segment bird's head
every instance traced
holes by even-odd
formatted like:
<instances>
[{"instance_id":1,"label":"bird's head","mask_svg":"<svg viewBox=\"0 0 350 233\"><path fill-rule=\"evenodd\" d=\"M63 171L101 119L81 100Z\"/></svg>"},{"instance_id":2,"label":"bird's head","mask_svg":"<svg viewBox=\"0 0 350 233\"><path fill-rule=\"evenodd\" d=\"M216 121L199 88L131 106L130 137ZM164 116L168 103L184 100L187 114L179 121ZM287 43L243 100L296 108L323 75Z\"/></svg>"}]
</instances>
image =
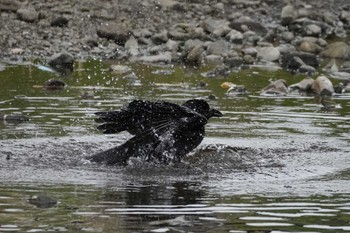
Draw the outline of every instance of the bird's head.
<instances>
[{"instance_id":1,"label":"bird's head","mask_svg":"<svg viewBox=\"0 0 350 233\"><path fill-rule=\"evenodd\" d=\"M199 113L203 115L208 119L212 117L222 117L223 115L221 112L216 109L212 108L211 109L209 105L205 100L201 99L192 99L187 101L182 105L184 106Z\"/></svg>"}]
</instances>

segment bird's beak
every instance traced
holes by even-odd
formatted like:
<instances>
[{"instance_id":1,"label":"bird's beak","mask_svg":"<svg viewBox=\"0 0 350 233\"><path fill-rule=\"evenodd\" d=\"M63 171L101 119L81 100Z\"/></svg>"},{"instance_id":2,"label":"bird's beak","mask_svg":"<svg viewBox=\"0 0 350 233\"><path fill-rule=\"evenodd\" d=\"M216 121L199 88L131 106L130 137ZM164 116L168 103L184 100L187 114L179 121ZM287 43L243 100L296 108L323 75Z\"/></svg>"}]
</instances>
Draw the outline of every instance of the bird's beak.
<instances>
[{"instance_id":1,"label":"bird's beak","mask_svg":"<svg viewBox=\"0 0 350 233\"><path fill-rule=\"evenodd\" d=\"M215 109L211 108L209 111L210 115L210 117L222 117L223 115L221 112Z\"/></svg>"}]
</instances>

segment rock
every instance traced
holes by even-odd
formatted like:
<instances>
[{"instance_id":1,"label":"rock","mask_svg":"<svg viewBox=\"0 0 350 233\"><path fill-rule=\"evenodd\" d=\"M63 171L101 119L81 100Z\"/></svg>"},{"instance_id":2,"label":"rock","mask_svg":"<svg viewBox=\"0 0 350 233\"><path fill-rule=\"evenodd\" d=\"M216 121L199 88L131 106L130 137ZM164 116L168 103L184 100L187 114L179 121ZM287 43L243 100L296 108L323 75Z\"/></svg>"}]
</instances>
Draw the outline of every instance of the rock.
<instances>
[{"instance_id":1,"label":"rock","mask_svg":"<svg viewBox=\"0 0 350 233\"><path fill-rule=\"evenodd\" d=\"M232 29L226 25L223 25L219 27L212 33L213 36L217 38L221 37L225 37Z\"/></svg>"},{"instance_id":2,"label":"rock","mask_svg":"<svg viewBox=\"0 0 350 233\"><path fill-rule=\"evenodd\" d=\"M241 44L243 41L243 35L242 33L238 31L233 29L234 30L232 30L226 35L226 39L230 42L236 44Z\"/></svg>"},{"instance_id":3,"label":"rock","mask_svg":"<svg viewBox=\"0 0 350 233\"><path fill-rule=\"evenodd\" d=\"M0 11L7 11L16 12L19 8L20 10L21 4L19 1L15 0L1 0L0 3Z\"/></svg>"},{"instance_id":4,"label":"rock","mask_svg":"<svg viewBox=\"0 0 350 233\"><path fill-rule=\"evenodd\" d=\"M314 81L315 80L309 77L307 78L306 78L299 82L295 84L290 85L288 88L288 89L292 91L297 90L300 92L311 92L311 88Z\"/></svg>"},{"instance_id":5,"label":"rock","mask_svg":"<svg viewBox=\"0 0 350 233\"><path fill-rule=\"evenodd\" d=\"M20 122L27 121L30 119L27 116L19 114L4 114L0 112L0 119L1 121L10 122Z\"/></svg>"},{"instance_id":6,"label":"rock","mask_svg":"<svg viewBox=\"0 0 350 233\"><path fill-rule=\"evenodd\" d=\"M99 37L108 39L113 40L116 44L120 45L124 45L126 41L130 38L130 30L123 24L112 22L106 22L108 23L103 23L97 30L97 34Z\"/></svg>"},{"instance_id":7,"label":"rock","mask_svg":"<svg viewBox=\"0 0 350 233\"><path fill-rule=\"evenodd\" d=\"M313 92L322 96L324 95L331 96L334 92L334 88L332 83L327 77L322 75L322 76L317 77L313 83L311 87L311 88Z\"/></svg>"},{"instance_id":8,"label":"rock","mask_svg":"<svg viewBox=\"0 0 350 233\"><path fill-rule=\"evenodd\" d=\"M167 64L171 62L172 60L172 56L171 52L166 52L156 55L144 56L137 58L135 58L135 62L136 61L147 63L163 63Z\"/></svg>"},{"instance_id":9,"label":"rock","mask_svg":"<svg viewBox=\"0 0 350 233\"><path fill-rule=\"evenodd\" d=\"M317 25L314 24L310 24L305 26L303 34L307 36L312 36L316 37L320 36L322 32L322 28Z\"/></svg>"},{"instance_id":10,"label":"rock","mask_svg":"<svg viewBox=\"0 0 350 233\"><path fill-rule=\"evenodd\" d=\"M293 51L291 52L287 52L281 56L281 63L282 67L289 69L294 71L300 68L300 66L305 65L303 64L309 65L315 68L317 68L319 66L319 62L315 54L303 52L299 52Z\"/></svg>"},{"instance_id":11,"label":"rock","mask_svg":"<svg viewBox=\"0 0 350 233\"><path fill-rule=\"evenodd\" d=\"M258 52L256 48L254 47L246 47L248 48L244 48L243 47L242 52L244 55L249 55L255 57L256 57L256 56Z\"/></svg>"},{"instance_id":12,"label":"rock","mask_svg":"<svg viewBox=\"0 0 350 233\"><path fill-rule=\"evenodd\" d=\"M279 59L280 55L280 54L279 50L275 47L269 46L271 47L258 47L257 49L258 53L257 54L257 58L259 58L263 60L270 61L277 61Z\"/></svg>"},{"instance_id":13,"label":"rock","mask_svg":"<svg viewBox=\"0 0 350 233\"><path fill-rule=\"evenodd\" d=\"M57 204L57 200L51 197L44 195L37 195L39 196L34 196L28 199L28 202L33 205L37 206L39 208L50 208L56 205Z\"/></svg>"},{"instance_id":14,"label":"rock","mask_svg":"<svg viewBox=\"0 0 350 233\"><path fill-rule=\"evenodd\" d=\"M135 36L131 36L126 42L124 47L127 49L132 56L137 56L139 53L138 48L139 50L138 41L133 37Z\"/></svg>"},{"instance_id":15,"label":"rock","mask_svg":"<svg viewBox=\"0 0 350 233\"><path fill-rule=\"evenodd\" d=\"M289 43L290 42L294 39L294 33L292 32L287 31L282 33L282 38L285 42Z\"/></svg>"},{"instance_id":16,"label":"rock","mask_svg":"<svg viewBox=\"0 0 350 233\"><path fill-rule=\"evenodd\" d=\"M342 10L339 18L340 18L341 21L348 25L350 25L350 14L349 10Z\"/></svg>"},{"instance_id":17,"label":"rock","mask_svg":"<svg viewBox=\"0 0 350 233\"><path fill-rule=\"evenodd\" d=\"M199 45L193 47L187 55L185 61L192 64L200 64L201 62L202 55L204 51L204 50L203 46Z\"/></svg>"},{"instance_id":18,"label":"rock","mask_svg":"<svg viewBox=\"0 0 350 233\"><path fill-rule=\"evenodd\" d=\"M109 69L112 72L116 74L125 74L131 71L132 70L129 66L123 65L119 65L119 64L117 65L111 65Z\"/></svg>"},{"instance_id":19,"label":"rock","mask_svg":"<svg viewBox=\"0 0 350 233\"><path fill-rule=\"evenodd\" d=\"M72 55L68 53L64 52L62 53L54 54L50 59L48 63L52 68L59 72L63 74L67 74L72 72L73 71L73 67L74 59L73 55Z\"/></svg>"},{"instance_id":20,"label":"rock","mask_svg":"<svg viewBox=\"0 0 350 233\"><path fill-rule=\"evenodd\" d=\"M285 80L283 79L279 79L275 81L273 81L268 85L261 90L260 94L263 95L286 95L288 91L288 86Z\"/></svg>"},{"instance_id":21,"label":"rock","mask_svg":"<svg viewBox=\"0 0 350 233\"><path fill-rule=\"evenodd\" d=\"M244 55L243 58L243 63L246 64L254 64L255 60L254 57L253 57L250 55Z\"/></svg>"},{"instance_id":22,"label":"rock","mask_svg":"<svg viewBox=\"0 0 350 233\"><path fill-rule=\"evenodd\" d=\"M174 53L178 51L179 47L179 46L178 42L177 42L173 40L169 39L165 45L165 50L168 51L174 52Z\"/></svg>"},{"instance_id":23,"label":"rock","mask_svg":"<svg viewBox=\"0 0 350 233\"><path fill-rule=\"evenodd\" d=\"M205 44L201 41L196 39L197 40L188 39L190 40L187 40L184 44L183 49L183 53L187 55L193 47L198 46L202 46Z\"/></svg>"},{"instance_id":24,"label":"rock","mask_svg":"<svg viewBox=\"0 0 350 233\"><path fill-rule=\"evenodd\" d=\"M322 52L320 54L321 56L326 57L333 58L344 59L345 60L350 59L350 49L348 45L346 43L342 42L335 42L330 44L329 44L327 48Z\"/></svg>"},{"instance_id":25,"label":"rock","mask_svg":"<svg viewBox=\"0 0 350 233\"><path fill-rule=\"evenodd\" d=\"M298 70L299 73L308 73L306 74L311 75L315 73L316 71L316 69L314 67L304 64L300 66Z\"/></svg>"},{"instance_id":26,"label":"rock","mask_svg":"<svg viewBox=\"0 0 350 233\"><path fill-rule=\"evenodd\" d=\"M239 67L243 64L243 60L242 58L237 56L238 57L233 57L227 58L224 60L224 64L229 67L231 68L235 68Z\"/></svg>"},{"instance_id":27,"label":"rock","mask_svg":"<svg viewBox=\"0 0 350 233\"><path fill-rule=\"evenodd\" d=\"M39 19L39 15L37 11L33 8L21 8L17 10L17 17L21 20L27 22L32 23L38 20Z\"/></svg>"},{"instance_id":28,"label":"rock","mask_svg":"<svg viewBox=\"0 0 350 233\"><path fill-rule=\"evenodd\" d=\"M214 55L209 55L205 57L206 64L209 65L215 66L222 65L224 60L222 56Z\"/></svg>"},{"instance_id":29,"label":"rock","mask_svg":"<svg viewBox=\"0 0 350 233\"><path fill-rule=\"evenodd\" d=\"M322 51L322 48L318 45L315 43L308 41L303 41L299 46L299 50L303 52L313 53L317 54Z\"/></svg>"},{"instance_id":30,"label":"rock","mask_svg":"<svg viewBox=\"0 0 350 233\"><path fill-rule=\"evenodd\" d=\"M63 27L68 25L69 20L65 17L63 16L59 16L59 17L52 19L52 21L50 23L51 26L59 27Z\"/></svg>"},{"instance_id":31,"label":"rock","mask_svg":"<svg viewBox=\"0 0 350 233\"><path fill-rule=\"evenodd\" d=\"M223 20L215 20L211 18L208 18L201 23L201 27L203 28L205 32L212 34L220 28L224 28L229 29L228 24L229 24L227 21Z\"/></svg>"},{"instance_id":32,"label":"rock","mask_svg":"<svg viewBox=\"0 0 350 233\"><path fill-rule=\"evenodd\" d=\"M243 40L245 43L246 44L256 45L257 43L260 39L260 38L255 32L251 31L247 31L243 33L243 38L244 38Z\"/></svg>"},{"instance_id":33,"label":"rock","mask_svg":"<svg viewBox=\"0 0 350 233\"><path fill-rule=\"evenodd\" d=\"M229 46L227 42L223 40L220 40L213 42L208 45L207 47L207 51L208 55L222 55L228 52L229 50Z\"/></svg>"},{"instance_id":34,"label":"rock","mask_svg":"<svg viewBox=\"0 0 350 233\"><path fill-rule=\"evenodd\" d=\"M220 65L222 66L218 66L212 70L207 72L202 73L200 74L204 77L210 78L221 77L225 77L229 75L231 71L230 68L225 65Z\"/></svg>"},{"instance_id":35,"label":"rock","mask_svg":"<svg viewBox=\"0 0 350 233\"><path fill-rule=\"evenodd\" d=\"M281 25L283 26L287 26L292 23L292 22L296 16L296 13L293 6L292 5L288 5L282 8L281 17Z\"/></svg>"},{"instance_id":36,"label":"rock","mask_svg":"<svg viewBox=\"0 0 350 233\"><path fill-rule=\"evenodd\" d=\"M267 32L267 30L263 25L258 22L253 21L253 20L248 17L242 17L236 20L235 20L228 25L233 29L243 32L247 31L248 30L252 31L259 35L265 35Z\"/></svg>"},{"instance_id":37,"label":"rock","mask_svg":"<svg viewBox=\"0 0 350 233\"><path fill-rule=\"evenodd\" d=\"M62 90L67 86L65 82L61 80L53 79L51 79L47 81L43 84L43 88L46 90L51 91Z\"/></svg>"},{"instance_id":38,"label":"rock","mask_svg":"<svg viewBox=\"0 0 350 233\"><path fill-rule=\"evenodd\" d=\"M162 32L154 34L151 38L153 42L154 43L158 45L161 44L166 43L168 40L168 32L167 30L163 30Z\"/></svg>"}]
</instances>

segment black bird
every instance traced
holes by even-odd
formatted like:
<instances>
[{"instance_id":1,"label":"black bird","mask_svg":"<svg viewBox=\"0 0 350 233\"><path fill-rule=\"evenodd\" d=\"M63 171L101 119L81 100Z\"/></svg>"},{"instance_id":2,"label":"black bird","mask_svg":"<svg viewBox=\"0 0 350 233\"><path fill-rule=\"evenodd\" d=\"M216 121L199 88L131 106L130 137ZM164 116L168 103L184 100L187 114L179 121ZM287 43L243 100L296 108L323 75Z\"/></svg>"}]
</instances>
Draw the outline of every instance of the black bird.
<instances>
[{"instance_id":1,"label":"black bird","mask_svg":"<svg viewBox=\"0 0 350 233\"><path fill-rule=\"evenodd\" d=\"M211 117L219 117L223 116L221 112L210 107L206 101L201 99L191 99L180 105L167 102L155 102L139 100L132 101L119 111L99 112L95 113L98 117L95 122L102 123L97 127L106 134L117 133L122 131L126 131L135 136L121 145L91 156L89 160L93 162L100 162L108 164L114 164L125 165L130 157L140 157L148 161L152 161L167 164L172 161L180 161L182 157L197 147L203 140L205 133L205 126Z\"/></svg>"}]
</instances>

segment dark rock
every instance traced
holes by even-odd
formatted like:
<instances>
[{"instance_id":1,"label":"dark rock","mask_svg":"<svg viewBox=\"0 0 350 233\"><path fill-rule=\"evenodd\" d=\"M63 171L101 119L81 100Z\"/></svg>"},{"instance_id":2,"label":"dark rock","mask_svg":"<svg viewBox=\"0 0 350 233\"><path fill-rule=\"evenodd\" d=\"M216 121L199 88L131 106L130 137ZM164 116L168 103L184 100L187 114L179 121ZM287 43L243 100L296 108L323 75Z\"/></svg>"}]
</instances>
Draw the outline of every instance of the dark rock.
<instances>
[{"instance_id":1,"label":"dark rock","mask_svg":"<svg viewBox=\"0 0 350 233\"><path fill-rule=\"evenodd\" d=\"M68 25L69 20L65 17L64 16L60 16L58 17L53 19L50 23L51 26L59 27L63 27Z\"/></svg>"},{"instance_id":2,"label":"dark rock","mask_svg":"<svg viewBox=\"0 0 350 233\"><path fill-rule=\"evenodd\" d=\"M298 52L294 51L292 52L288 52L282 55L281 58L281 66L285 68L294 71L298 70L301 66L305 64L313 67L316 68L319 66L319 62L315 54L308 53L302 52Z\"/></svg>"},{"instance_id":3,"label":"dark rock","mask_svg":"<svg viewBox=\"0 0 350 233\"><path fill-rule=\"evenodd\" d=\"M255 58L250 55L244 55L243 58L243 63L246 64L251 65L249 64L254 64L255 60Z\"/></svg>"},{"instance_id":4,"label":"dark rock","mask_svg":"<svg viewBox=\"0 0 350 233\"><path fill-rule=\"evenodd\" d=\"M226 39L231 42L235 44L241 44L243 41L243 35L242 33L238 31L233 29L234 30L232 30L226 35Z\"/></svg>"},{"instance_id":5,"label":"dark rock","mask_svg":"<svg viewBox=\"0 0 350 233\"><path fill-rule=\"evenodd\" d=\"M197 64L197 65L201 63L202 57L202 53L203 55L204 50L203 46L199 45L193 47L187 55L185 59L186 62L189 63L193 64Z\"/></svg>"},{"instance_id":6,"label":"dark rock","mask_svg":"<svg viewBox=\"0 0 350 233\"><path fill-rule=\"evenodd\" d=\"M0 112L0 120L8 122L16 122L14 123L19 122L27 121L30 119L27 116L19 114L4 114Z\"/></svg>"},{"instance_id":7,"label":"dark rock","mask_svg":"<svg viewBox=\"0 0 350 233\"><path fill-rule=\"evenodd\" d=\"M259 35L264 35L267 33L267 29L261 24L258 22L256 22L249 18L245 17L238 18L240 19L235 20L228 25L233 29L243 32L250 30L254 32Z\"/></svg>"},{"instance_id":8,"label":"dark rock","mask_svg":"<svg viewBox=\"0 0 350 233\"><path fill-rule=\"evenodd\" d=\"M21 8L17 10L17 17L21 20L27 22L32 23L38 20L39 19L39 15L37 11L33 8Z\"/></svg>"},{"instance_id":9,"label":"dark rock","mask_svg":"<svg viewBox=\"0 0 350 233\"><path fill-rule=\"evenodd\" d=\"M152 39L153 43L157 44L157 45L165 43L168 41L168 31L165 30L159 33L154 34L151 39Z\"/></svg>"},{"instance_id":10,"label":"dark rock","mask_svg":"<svg viewBox=\"0 0 350 233\"><path fill-rule=\"evenodd\" d=\"M99 37L108 39L113 40L116 44L120 45L124 45L125 43L129 38L131 34L129 29L123 24L119 24L114 22L109 22L102 24L97 30L97 34Z\"/></svg>"},{"instance_id":11,"label":"dark rock","mask_svg":"<svg viewBox=\"0 0 350 233\"><path fill-rule=\"evenodd\" d=\"M64 81L55 79L51 79L47 81L46 81L43 86L44 89L49 90L63 90L66 85Z\"/></svg>"},{"instance_id":12,"label":"dark rock","mask_svg":"<svg viewBox=\"0 0 350 233\"><path fill-rule=\"evenodd\" d=\"M231 57L224 60L224 64L229 67L232 68L240 67L243 63L243 59L242 58L237 56L238 57Z\"/></svg>"},{"instance_id":13,"label":"dark rock","mask_svg":"<svg viewBox=\"0 0 350 233\"><path fill-rule=\"evenodd\" d=\"M50 208L56 205L57 204L57 200L51 197L44 195L37 195L39 196L34 196L28 199L28 202L33 205L37 206L39 208Z\"/></svg>"},{"instance_id":14,"label":"dark rock","mask_svg":"<svg viewBox=\"0 0 350 233\"><path fill-rule=\"evenodd\" d=\"M54 69L60 73L64 74L68 74L72 72L73 71L73 67L74 59L73 55L69 54L70 53L62 52L64 53L59 53L52 56L49 61L48 64Z\"/></svg>"}]
</instances>

